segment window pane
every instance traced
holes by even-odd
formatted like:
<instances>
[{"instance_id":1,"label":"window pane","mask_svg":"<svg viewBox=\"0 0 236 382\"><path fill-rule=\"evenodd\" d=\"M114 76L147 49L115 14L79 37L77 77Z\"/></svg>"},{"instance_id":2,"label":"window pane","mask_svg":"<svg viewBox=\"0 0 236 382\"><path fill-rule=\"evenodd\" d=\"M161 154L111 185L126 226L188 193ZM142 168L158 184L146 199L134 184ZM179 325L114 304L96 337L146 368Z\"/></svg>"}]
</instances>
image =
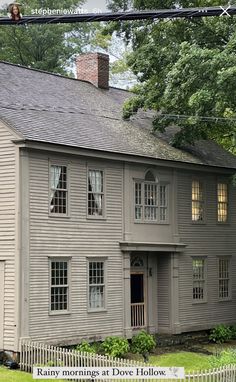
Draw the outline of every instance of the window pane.
<instances>
[{"instance_id":1,"label":"window pane","mask_svg":"<svg viewBox=\"0 0 236 382\"><path fill-rule=\"evenodd\" d=\"M105 284L104 275L104 262L94 261L96 262L89 262L89 308L94 309L104 308L105 304L104 299L104 291L105 287L104 282Z\"/></svg>"},{"instance_id":2,"label":"window pane","mask_svg":"<svg viewBox=\"0 0 236 382\"><path fill-rule=\"evenodd\" d=\"M203 219L203 187L201 182L197 181L192 181L192 221L202 221Z\"/></svg>"},{"instance_id":3,"label":"window pane","mask_svg":"<svg viewBox=\"0 0 236 382\"><path fill-rule=\"evenodd\" d=\"M228 188L227 184L223 183L218 183L217 188L218 207L218 222L225 222L227 221L228 209Z\"/></svg>"},{"instance_id":4,"label":"window pane","mask_svg":"<svg viewBox=\"0 0 236 382\"><path fill-rule=\"evenodd\" d=\"M202 259L193 259L192 263L193 273L193 299L196 300L200 300L204 299L205 278L205 271L204 267L205 261Z\"/></svg>"},{"instance_id":5,"label":"window pane","mask_svg":"<svg viewBox=\"0 0 236 382\"><path fill-rule=\"evenodd\" d=\"M68 263L64 261L52 261L51 264L51 310L55 311L60 310L67 310L68 308Z\"/></svg>"},{"instance_id":6,"label":"window pane","mask_svg":"<svg viewBox=\"0 0 236 382\"><path fill-rule=\"evenodd\" d=\"M66 214L67 212L67 167L65 166L58 166L52 165L50 169L50 184L51 188L50 195L50 212L53 213L62 214Z\"/></svg>"},{"instance_id":7,"label":"window pane","mask_svg":"<svg viewBox=\"0 0 236 382\"><path fill-rule=\"evenodd\" d=\"M219 298L221 299L228 298L229 296L229 259L225 259L221 258L223 259L219 259Z\"/></svg>"},{"instance_id":8,"label":"window pane","mask_svg":"<svg viewBox=\"0 0 236 382\"><path fill-rule=\"evenodd\" d=\"M89 170L88 175L88 215L98 216L102 216L103 214L104 187L103 172L104 171L94 170Z\"/></svg>"}]
</instances>

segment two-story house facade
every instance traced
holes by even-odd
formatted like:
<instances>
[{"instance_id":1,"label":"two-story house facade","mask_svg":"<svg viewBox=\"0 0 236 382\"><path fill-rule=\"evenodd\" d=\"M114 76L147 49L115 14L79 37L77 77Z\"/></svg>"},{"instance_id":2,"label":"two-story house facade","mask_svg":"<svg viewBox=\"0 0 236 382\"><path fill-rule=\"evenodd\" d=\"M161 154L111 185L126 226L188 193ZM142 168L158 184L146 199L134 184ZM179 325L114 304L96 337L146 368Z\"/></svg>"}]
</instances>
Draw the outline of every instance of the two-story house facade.
<instances>
[{"instance_id":1,"label":"two-story house facade","mask_svg":"<svg viewBox=\"0 0 236 382\"><path fill-rule=\"evenodd\" d=\"M144 328L152 333L168 333L173 334L210 328L220 323L234 324L236 320L236 191L231 181L236 168L236 158L212 142L198 142L195 146L179 150L171 146L168 135L156 135L151 132L151 113L141 113L128 122L121 119L121 108L124 100L130 96L129 92L109 87L108 80L108 57L101 54L83 55L77 61L78 79L72 79L7 63L0 62L0 324L0 349L18 351L20 338L56 344L75 344L83 339L100 340L109 335L120 335L130 338L135 331Z\"/></svg>"}]
</instances>

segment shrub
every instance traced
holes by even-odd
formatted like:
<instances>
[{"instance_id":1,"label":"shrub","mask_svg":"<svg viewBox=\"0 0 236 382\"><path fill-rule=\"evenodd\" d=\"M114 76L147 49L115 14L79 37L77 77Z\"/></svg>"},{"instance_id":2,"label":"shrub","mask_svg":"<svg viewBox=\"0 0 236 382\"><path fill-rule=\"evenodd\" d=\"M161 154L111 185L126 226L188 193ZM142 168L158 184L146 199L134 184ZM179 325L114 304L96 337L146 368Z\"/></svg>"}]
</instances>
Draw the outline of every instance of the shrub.
<instances>
[{"instance_id":1,"label":"shrub","mask_svg":"<svg viewBox=\"0 0 236 382\"><path fill-rule=\"evenodd\" d=\"M212 368L216 368L231 364L236 364L236 349L228 349L220 352L218 355L210 356L209 361Z\"/></svg>"},{"instance_id":2,"label":"shrub","mask_svg":"<svg viewBox=\"0 0 236 382\"><path fill-rule=\"evenodd\" d=\"M131 348L132 352L144 355L149 353L155 348L156 344L154 337L143 330L132 338L131 343Z\"/></svg>"},{"instance_id":3,"label":"shrub","mask_svg":"<svg viewBox=\"0 0 236 382\"><path fill-rule=\"evenodd\" d=\"M230 327L231 331L231 339L236 339L236 324Z\"/></svg>"},{"instance_id":4,"label":"shrub","mask_svg":"<svg viewBox=\"0 0 236 382\"><path fill-rule=\"evenodd\" d=\"M76 348L77 351L81 352L94 353L95 355L97 348L96 350L96 346L93 344L88 343L88 342L83 340L82 343L77 345Z\"/></svg>"},{"instance_id":5,"label":"shrub","mask_svg":"<svg viewBox=\"0 0 236 382\"><path fill-rule=\"evenodd\" d=\"M216 326L213 330L212 328L209 338L209 339L217 343L223 343L229 341L231 338L232 340L232 334L231 329L229 326L221 324L221 325Z\"/></svg>"},{"instance_id":6,"label":"shrub","mask_svg":"<svg viewBox=\"0 0 236 382\"><path fill-rule=\"evenodd\" d=\"M115 357L123 357L129 350L129 344L127 339L121 337L109 336L111 337L107 337L103 343L102 342L101 348L104 352L106 356L107 355Z\"/></svg>"}]
</instances>

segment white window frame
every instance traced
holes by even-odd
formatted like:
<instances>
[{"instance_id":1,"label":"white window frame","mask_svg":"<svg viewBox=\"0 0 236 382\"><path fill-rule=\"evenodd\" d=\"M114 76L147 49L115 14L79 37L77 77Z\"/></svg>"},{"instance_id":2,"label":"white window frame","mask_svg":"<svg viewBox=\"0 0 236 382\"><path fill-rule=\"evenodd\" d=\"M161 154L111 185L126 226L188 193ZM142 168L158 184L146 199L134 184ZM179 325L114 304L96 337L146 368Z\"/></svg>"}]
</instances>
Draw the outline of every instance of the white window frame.
<instances>
[{"instance_id":1,"label":"white window frame","mask_svg":"<svg viewBox=\"0 0 236 382\"><path fill-rule=\"evenodd\" d=\"M200 224L205 222L205 186L204 181L198 178L193 178L191 184L191 217L192 223L197 224L201 223ZM194 183L198 183L199 185L199 197L198 199L194 199L193 196L193 187ZM201 211L202 209L202 218L198 219L194 219L194 208L199 210L198 214L199 214L200 217ZM193 204L195 203L200 205L194 207ZM202 193L202 198L200 198L200 194Z\"/></svg>"},{"instance_id":2,"label":"white window frame","mask_svg":"<svg viewBox=\"0 0 236 382\"><path fill-rule=\"evenodd\" d=\"M134 179L134 222L136 223L155 224L168 224L169 222L169 183L160 181L161 182L155 182L137 179ZM145 185L150 185L148 184L155 186L157 191L157 203L148 205L145 204ZM145 219L145 207L156 208L156 219L150 220ZM136 203L136 185L139 185L137 184L141 185L141 203ZM165 188L165 193L166 205L161 204L161 195L160 188L164 186ZM165 208L166 218L165 220L161 220L161 208ZM140 208L141 210L141 218L139 219L136 218L136 207Z\"/></svg>"},{"instance_id":3,"label":"white window frame","mask_svg":"<svg viewBox=\"0 0 236 382\"><path fill-rule=\"evenodd\" d=\"M69 215L69 193L70 189L69 187L70 169L68 163L56 162L53 161L52 163L50 160L49 165L49 207L49 216L52 217L68 217ZM66 193L66 212L55 212L55 213L51 211L52 192L56 190L57 189L52 189L51 184L51 168L54 167L65 167L66 169L66 188L64 189L59 189L59 191L62 191Z\"/></svg>"},{"instance_id":4,"label":"white window frame","mask_svg":"<svg viewBox=\"0 0 236 382\"><path fill-rule=\"evenodd\" d=\"M96 257L97 258L92 257L88 257L87 260L87 311L92 313L95 312L102 312L107 310L107 258L101 257L102 258ZM103 283L100 283L90 284L90 263L103 263ZM103 306L99 307L91 307L90 304L90 287L101 286L103 287Z\"/></svg>"},{"instance_id":5,"label":"white window frame","mask_svg":"<svg viewBox=\"0 0 236 382\"><path fill-rule=\"evenodd\" d=\"M227 224L229 221L229 185L226 181L222 180L218 180L217 183L217 219L217 223L222 224ZM220 201L219 198L219 185L225 185L226 187L226 201ZM226 204L226 220L219 220L220 217L219 212L219 206L221 206L225 205ZM225 209L223 209L224 210L225 212Z\"/></svg>"},{"instance_id":6,"label":"white window frame","mask_svg":"<svg viewBox=\"0 0 236 382\"><path fill-rule=\"evenodd\" d=\"M49 315L57 315L70 314L70 300L71 280L71 257L50 257L49 260ZM66 262L67 264L67 284L63 284L53 285L52 282L52 263L54 262ZM54 287L63 288L67 288L67 309L61 309L55 310L57 309L52 309L52 288Z\"/></svg>"},{"instance_id":7,"label":"white window frame","mask_svg":"<svg viewBox=\"0 0 236 382\"><path fill-rule=\"evenodd\" d=\"M192 300L193 304L206 303L207 301L207 258L202 256L195 256L191 258L192 260ZM194 266L194 261L203 261L203 277L198 279L194 280L194 269L193 264ZM203 298L194 298L194 289L198 283L200 284L199 288L203 288ZM202 283L202 287L201 285Z\"/></svg>"},{"instance_id":8,"label":"white window frame","mask_svg":"<svg viewBox=\"0 0 236 382\"><path fill-rule=\"evenodd\" d=\"M231 257L227 256L219 256L217 260L218 262L217 266L218 274L218 297L219 301L228 301L232 299L231 288L231 282L232 278L231 273ZM221 260L229 262L228 263L228 277L220 277L220 261L223 261ZM220 283L221 279L223 281L227 280L228 282L228 296L224 297L221 297L220 294Z\"/></svg>"},{"instance_id":9,"label":"white window frame","mask_svg":"<svg viewBox=\"0 0 236 382\"><path fill-rule=\"evenodd\" d=\"M103 168L97 168L93 166L87 166L87 204L86 202L87 210L87 218L90 219L95 219L104 220L106 217L106 205L105 201L106 197L106 178L105 169ZM89 212L89 195L94 193L89 191L89 172L91 171L100 172L102 173L103 185L103 191L95 194L103 195L102 196L102 214L100 215L95 213L90 215Z\"/></svg>"}]
</instances>

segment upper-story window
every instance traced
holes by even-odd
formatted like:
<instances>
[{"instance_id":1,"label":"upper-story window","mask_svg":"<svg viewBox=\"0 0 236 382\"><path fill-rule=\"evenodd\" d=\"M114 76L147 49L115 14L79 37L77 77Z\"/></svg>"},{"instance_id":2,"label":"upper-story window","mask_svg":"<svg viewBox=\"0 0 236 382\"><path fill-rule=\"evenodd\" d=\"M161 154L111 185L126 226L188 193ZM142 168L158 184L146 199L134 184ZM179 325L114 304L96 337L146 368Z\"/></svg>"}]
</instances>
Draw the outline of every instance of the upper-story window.
<instances>
[{"instance_id":1,"label":"upper-story window","mask_svg":"<svg viewBox=\"0 0 236 382\"><path fill-rule=\"evenodd\" d=\"M145 176L145 180L135 181L135 220L141 222L157 222L162 223L167 222L168 203L167 190L167 184L162 183L158 183L155 178L151 171L148 171Z\"/></svg>"},{"instance_id":2,"label":"upper-story window","mask_svg":"<svg viewBox=\"0 0 236 382\"><path fill-rule=\"evenodd\" d=\"M99 217L103 217L104 215L104 172L100 170L96 170L90 169L88 171L88 216Z\"/></svg>"},{"instance_id":3,"label":"upper-story window","mask_svg":"<svg viewBox=\"0 0 236 382\"><path fill-rule=\"evenodd\" d=\"M197 180L193 180L192 183L192 221L196 222L203 221L204 215L204 204L203 189L203 185L201 181Z\"/></svg>"},{"instance_id":4,"label":"upper-story window","mask_svg":"<svg viewBox=\"0 0 236 382\"><path fill-rule=\"evenodd\" d=\"M227 222L228 216L228 185L225 183L219 182L217 185L217 201L218 207L217 205L218 217L218 222Z\"/></svg>"},{"instance_id":5,"label":"upper-story window","mask_svg":"<svg viewBox=\"0 0 236 382\"><path fill-rule=\"evenodd\" d=\"M53 214L62 214L66 215L68 211L67 212L68 196L68 187L67 172L67 168L66 166L52 165L50 167L50 198L49 202L50 206L50 213Z\"/></svg>"}]
</instances>

